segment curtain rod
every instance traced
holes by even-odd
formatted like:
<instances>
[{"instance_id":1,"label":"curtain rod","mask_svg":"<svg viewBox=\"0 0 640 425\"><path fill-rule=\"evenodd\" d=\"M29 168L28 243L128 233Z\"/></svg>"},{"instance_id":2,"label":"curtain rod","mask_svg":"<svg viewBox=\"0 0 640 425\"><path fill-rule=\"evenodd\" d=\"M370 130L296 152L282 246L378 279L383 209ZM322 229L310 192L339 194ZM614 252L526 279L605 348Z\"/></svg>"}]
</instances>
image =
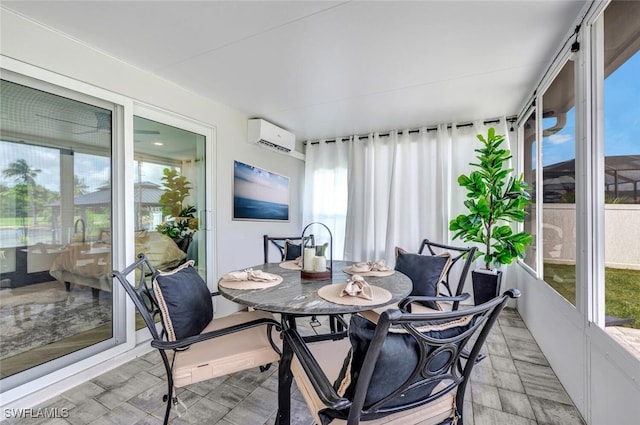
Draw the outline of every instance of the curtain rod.
<instances>
[{"instance_id":1,"label":"curtain rod","mask_svg":"<svg viewBox=\"0 0 640 425\"><path fill-rule=\"evenodd\" d=\"M335 143L338 141L346 142L351 140L351 137L344 137L340 138L329 139L324 141L326 143ZM469 127L473 125L473 122L467 122L469 123L456 124L455 127L458 128ZM483 120L483 124L499 123L500 119ZM505 119L506 122L514 123L517 119L517 116L510 116ZM360 140L366 139L370 136L366 135L358 135L352 136ZM305 145L309 144L314 145L321 143L318 141L305 141L304 144ZM377 135L380 137L387 137L392 133L388 131ZM421 130L419 129L410 129L407 134L417 133ZM427 127L425 131L435 131L439 127ZM447 129L452 129L452 124L447 125Z\"/></svg>"}]
</instances>

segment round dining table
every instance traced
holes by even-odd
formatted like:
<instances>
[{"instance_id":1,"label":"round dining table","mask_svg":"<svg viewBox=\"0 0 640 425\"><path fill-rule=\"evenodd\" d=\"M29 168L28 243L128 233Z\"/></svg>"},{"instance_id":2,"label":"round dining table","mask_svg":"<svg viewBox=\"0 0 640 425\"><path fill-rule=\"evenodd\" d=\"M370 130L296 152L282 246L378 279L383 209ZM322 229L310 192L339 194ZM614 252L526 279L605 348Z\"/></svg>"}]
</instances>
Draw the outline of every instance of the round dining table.
<instances>
[{"instance_id":1,"label":"round dining table","mask_svg":"<svg viewBox=\"0 0 640 425\"><path fill-rule=\"evenodd\" d=\"M391 299L380 304L358 305L347 305L333 303L322 298L318 294L318 290L322 287L329 284L345 284L351 276L342 270L355 262L339 261L333 261L332 277L321 280L302 279L301 271L282 267L277 263L262 264L251 267L252 270L257 270L281 276L283 280L280 284L264 289L230 289L218 284L218 290L221 295L232 301L255 309L288 315L331 315L353 313L360 311L368 310L396 303L409 295L412 289L411 279L398 271L388 276L365 276L366 281L371 285L385 289L391 293Z\"/></svg>"},{"instance_id":2,"label":"round dining table","mask_svg":"<svg viewBox=\"0 0 640 425\"><path fill-rule=\"evenodd\" d=\"M337 304L327 300L318 295L318 290L327 285L345 285L351 276L343 270L356 263L343 261L331 261L331 277L320 280L304 279L300 270L290 269L291 261L286 268L277 263L262 264L251 267L252 270L257 270L281 276L282 282L274 286L261 289L231 289L219 284L218 290L222 296L237 303L256 309L280 314L283 325L295 326L295 318L300 316L335 315L350 314L395 304L409 295L412 289L412 282L407 276L397 271L387 276L366 276L365 280L370 285L384 289L391 294L391 298L382 303L363 305ZM278 412L276 424L285 425L290 424L290 392L292 377L290 366L292 355L291 349L284 344L278 372Z\"/></svg>"}]
</instances>

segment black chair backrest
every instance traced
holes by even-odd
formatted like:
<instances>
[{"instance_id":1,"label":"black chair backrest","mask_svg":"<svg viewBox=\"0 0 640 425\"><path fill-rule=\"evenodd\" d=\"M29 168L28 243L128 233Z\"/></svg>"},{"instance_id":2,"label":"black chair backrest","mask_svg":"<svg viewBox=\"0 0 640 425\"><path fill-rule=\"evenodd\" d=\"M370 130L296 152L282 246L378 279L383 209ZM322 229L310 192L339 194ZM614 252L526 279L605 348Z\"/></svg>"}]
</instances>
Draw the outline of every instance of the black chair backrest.
<instances>
[{"instance_id":1,"label":"black chair backrest","mask_svg":"<svg viewBox=\"0 0 640 425\"><path fill-rule=\"evenodd\" d=\"M118 280L127 293L129 297L134 303L137 310L143 319L154 340L159 340L166 337L166 332L163 327L162 335L158 334L155 323L157 318L161 317L160 309L152 288L152 280L156 270L143 253L137 255L137 260L122 271L112 271L112 277ZM128 274L135 273L133 285L127 278ZM159 320L162 325L162 320Z\"/></svg>"},{"instance_id":2,"label":"black chair backrest","mask_svg":"<svg viewBox=\"0 0 640 425\"><path fill-rule=\"evenodd\" d=\"M476 362L467 360L476 358L491 329L509 298L516 298L520 296L519 291L512 289L484 304L464 310L423 314L404 313L396 308L383 312L373 332L373 336L359 371L348 414L344 410L326 411L322 414L331 417L362 421L427 404L457 388L456 399L458 411L461 415L466 385L470 379L471 371ZM387 395L370 405L365 405L366 397L376 383L371 381L387 337L401 333L414 342L419 354L416 364L408 378L393 388L385 388ZM425 326L466 319L470 316L468 323L457 335L425 331ZM406 368L406 361L394 361L390 368ZM407 372L402 370L397 373L387 367L385 370L386 376L400 375ZM463 356L466 344L473 344L468 357ZM471 339L476 334L476 340Z\"/></svg>"},{"instance_id":3,"label":"black chair backrest","mask_svg":"<svg viewBox=\"0 0 640 425\"><path fill-rule=\"evenodd\" d=\"M280 254L280 257L277 262L281 262L285 260L285 241L287 240L298 243L304 246L303 240L301 236L285 237L272 237L267 235L263 235L264 257L264 264L269 263L269 256L270 246L275 246L278 250ZM314 242L313 235L308 235L310 236L305 236L305 240L310 239L312 245Z\"/></svg>"},{"instance_id":4,"label":"black chair backrest","mask_svg":"<svg viewBox=\"0 0 640 425\"><path fill-rule=\"evenodd\" d=\"M475 247L457 247L429 241L428 239L424 239L421 243L418 253L422 255L426 247L430 255L437 255L444 252L449 252L452 256L452 263L447 273L443 283L447 290L449 296L458 296L462 294L465 282L474 259L477 248ZM452 292L451 285L449 278L451 272L455 265L462 260L464 260L455 292ZM457 309L457 303L454 308Z\"/></svg>"}]
</instances>

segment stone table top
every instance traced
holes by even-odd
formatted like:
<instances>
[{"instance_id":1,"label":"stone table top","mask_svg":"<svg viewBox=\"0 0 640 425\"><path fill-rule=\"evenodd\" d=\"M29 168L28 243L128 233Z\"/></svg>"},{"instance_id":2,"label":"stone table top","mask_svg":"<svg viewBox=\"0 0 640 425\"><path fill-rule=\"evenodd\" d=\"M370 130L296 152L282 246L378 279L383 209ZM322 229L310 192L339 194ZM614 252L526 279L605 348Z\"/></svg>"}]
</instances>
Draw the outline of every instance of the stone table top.
<instances>
[{"instance_id":1,"label":"stone table top","mask_svg":"<svg viewBox=\"0 0 640 425\"><path fill-rule=\"evenodd\" d=\"M392 275L384 277L365 277L366 281L371 285L386 289L393 295L390 301L377 305L358 306L336 304L325 300L317 294L318 289L328 284L345 284L350 276L342 270L355 262L333 261L332 279L320 280L314 280L302 279L300 271L281 268L278 263L261 264L251 268L254 270L258 270L282 276L283 282L276 286L263 289L230 289L219 286L218 291L226 298L237 303L258 309L275 313L307 315L328 315L350 313L372 309L396 303L409 295L412 289L412 282L407 276L397 271Z\"/></svg>"}]
</instances>

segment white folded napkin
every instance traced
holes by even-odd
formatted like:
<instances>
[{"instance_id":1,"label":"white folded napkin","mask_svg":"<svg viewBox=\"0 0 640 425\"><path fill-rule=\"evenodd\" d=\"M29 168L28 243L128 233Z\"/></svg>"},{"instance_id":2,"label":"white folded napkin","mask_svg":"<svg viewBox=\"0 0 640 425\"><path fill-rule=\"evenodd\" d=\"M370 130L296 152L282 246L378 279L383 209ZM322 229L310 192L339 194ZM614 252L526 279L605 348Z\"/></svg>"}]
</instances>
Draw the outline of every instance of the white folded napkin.
<instances>
[{"instance_id":1,"label":"white folded napkin","mask_svg":"<svg viewBox=\"0 0 640 425\"><path fill-rule=\"evenodd\" d=\"M353 275L347 282L346 287L340 292L340 297L347 296L358 297L363 298L369 300L373 300L373 291L369 284L365 281L363 277L359 275Z\"/></svg>"},{"instance_id":2,"label":"white folded napkin","mask_svg":"<svg viewBox=\"0 0 640 425\"><path fill-rule=\"evenodd\" d=\"M279 276L272 274L268 273L258 270L254 270L250 268L241 271L231 272L224 275L222 279L226 281L250 281L269 282L277 280Z\"/></svg>"},{"instance_id":3,"label":"white folded napkin","mask_svg":"<svg viewBox=\"0 0 640 425\"><path fill-rule=\"evenodd\" d=\"M351 266L351 270L354 272L360 272L360 273L372 271L387 271L391 270L386 264L385 260L381 258L381 260L357 263Z\"/></svg>"}]
</instances>

